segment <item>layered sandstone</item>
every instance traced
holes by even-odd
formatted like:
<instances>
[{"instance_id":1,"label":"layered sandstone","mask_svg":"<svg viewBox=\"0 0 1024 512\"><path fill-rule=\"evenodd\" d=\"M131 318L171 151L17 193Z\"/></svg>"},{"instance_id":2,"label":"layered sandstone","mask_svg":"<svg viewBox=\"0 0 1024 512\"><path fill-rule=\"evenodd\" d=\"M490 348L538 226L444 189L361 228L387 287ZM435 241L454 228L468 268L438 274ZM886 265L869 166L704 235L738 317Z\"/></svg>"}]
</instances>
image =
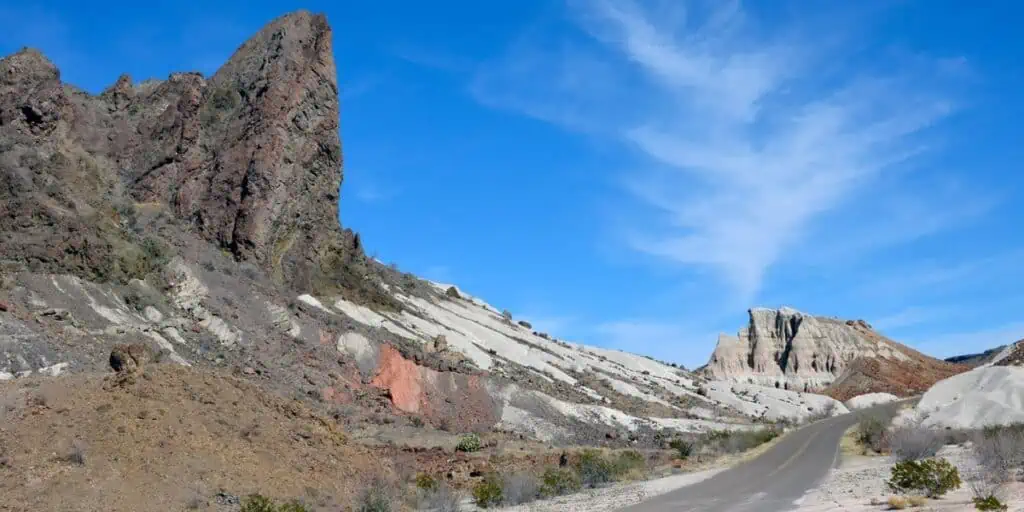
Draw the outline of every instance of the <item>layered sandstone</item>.
<instances>
[{"instance_id":1,"label":"layered sandstone","mask_svg":"<svg viewBox=\"0 0 1024 512\"><path fill-rule=\"evenodd\" d=\"M752 382L763 385L800 390L818 390L826 387L846 372L855 361L885 361L896 363L915 361L926 357L877 333L864 321L842 320L805 314L791 308L785 307L778 309L756 308L749 310L749 323L736 336L720 335L716 348L705 371L710 377L726 380Z\"/></svg>"}]
</instances>

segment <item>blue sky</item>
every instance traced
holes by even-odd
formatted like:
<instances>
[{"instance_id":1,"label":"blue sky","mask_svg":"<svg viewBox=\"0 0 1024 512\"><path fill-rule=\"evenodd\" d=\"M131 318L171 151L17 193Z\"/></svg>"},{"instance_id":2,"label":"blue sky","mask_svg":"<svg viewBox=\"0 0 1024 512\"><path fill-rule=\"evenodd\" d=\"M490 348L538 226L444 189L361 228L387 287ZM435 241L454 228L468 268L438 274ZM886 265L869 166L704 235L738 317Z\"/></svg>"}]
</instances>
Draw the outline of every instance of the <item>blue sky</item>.
<instances>
[{"instance_id":1,"label":"blue sky","mask_svg":"<svg viewBox=\"0 0 1024 512\"><path fill-rule=\"evenodd\" d=\"M893 337L938 356L974 351L1024 337L1024 225L1021 120L1024 115L1024 42L1015 35L1024 7L1008 0L971 8L954 0L791 2L494 1L256 2L26 2L0 7L2 19L15 20L0 36L0 52L7 54L24 45L39 47L61 68L65 80L97 93L126 71L139 81L189 69L212 73L245 38L277 15L299 8L326 13L332 25L342 98L342 133L345 161L341 222L360 231L368 248L381 259L429 278L453 283L564 338L639 352L694 366L705 363L719 331L734 332L745 323L747 307L789 305L811 313L866 319Z\"/></svg>"}]
</instances>

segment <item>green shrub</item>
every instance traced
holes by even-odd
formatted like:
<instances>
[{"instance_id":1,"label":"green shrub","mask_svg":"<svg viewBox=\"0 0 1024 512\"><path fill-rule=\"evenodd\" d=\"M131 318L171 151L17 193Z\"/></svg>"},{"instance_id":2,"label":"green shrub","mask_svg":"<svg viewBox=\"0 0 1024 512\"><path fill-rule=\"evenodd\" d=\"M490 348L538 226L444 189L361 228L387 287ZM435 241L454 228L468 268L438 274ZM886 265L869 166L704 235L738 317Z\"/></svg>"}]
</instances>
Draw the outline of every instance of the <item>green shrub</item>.
<instances>
[{"instance_id":1,"label":"green shrub","mask_svg":"<svg viewBox=\"0 0 1024 512\"><path fill-rule=\"evenodd\" d=\"M258 494L254 494L247 497L244 501L241 508L241 512L276 512L277 508L271 499Z\"/></svg>"},{"instance_id":2,"label":"green shrub","mask_svg":"<svg viewBox=\"0 0 1024 512\"><path fill-rule=\"evenodd\" d=\"M503 490L502 483L498 476L492 474L484 478L484 480L475 485L472 490L472 494L476 505L482 508L487 508L500 505L503 501Z\"/></svg>"},{"instance_id":3,"label":"green shrub","mask_svg":"<svg viewBox=\"0 0 1024 512\"><path fill-rule=\"evenodd\" d=\"M576 468L582 482L586 487L594 487L615 481L617 474L617 468L615 463L599 451L591 449L583 451L576 463Z\"/></svg>"},{"instance_id":4,"label":"green shrub","mask_svg":"<svg viewBox=\"0 0 1024 512\"><path fill-rule=\"evenodd\" d=\"M548 468L543 474L541 478L541 487L540 492L542 496L551 497L574 493L579 491L582 486L579 476L571 470L558 468Z\"/></svg>"},{"instance_id":5,"label":"green shrub","mask_svg":"<svg viewBox=\"0 0 1024 512\"><path fill-rule=\"evenodd\" d=\"M644 456L635 450L629 450L619 454L614 463L614 478L618 479L634 471L641 471L646 469L646 460Z\"/></svg>"},{"instance_id":6,"label":"green shrub","mask_svg":"<svg viewBox=\"0 0 1024 512\"><path fill-rule=\"evenodd\" d=\"M984 497L976 497L972 499L975 506L975 509L985 511L994 511L996 512L1008 510L1008 506L1002 503L999 499L992 495Z\"/></svg>"},{"instance_id":7,"label":"green shrub","mask_svg":"<svg viewBox=\"0 0 1024 512\"><path fill-rule=\"evenodd\" d=\"M436 479L432 476L425 473L421 473L416 476L416 488L424 490L432 490L438 488L438 483Z\"/></svg>"},{"instance_id":8,"label":"green shrub","mask_svg":"<svg viewBox=\"0 0 1024 512\"><path fill-rule=\"evenodd\" d=\"M447 297L456 299L460 299L461 297L458 291L454 286L450 286L446 291L446 293L445 293Z\"/></svg>"},{"instance_id":9,"label":"green shrub","mask_svg":"<svg viewBox=\"0 0 1024 512\"><path fill-rule=\"evenodd\" d=\"M686 459L692 454L694 445L692 442L685 441L681 439L673 439L669 444L670 448L676 451L680 459Z\"/></svg>"},{"instance_id":10,"label":"green shrub","mask_svg":"<svg viewBox=\"0 0 1024 512\"><path fill-rule=\"evenodd\" d=\"M468 434L461 437L456 447L456 451L467 452L475 452L481 450L481 439L475 434Z\"/></svg>"},{"instance_id":11,"label":"green shrub","mask_svg":"<svg viewBox=\"0 0 1024 512\"><path fill-rule=\"evenodd\" d=\"M309 512L307 508L299 502L295 501L279 505L277 505L270 499L264 496L258 494L254 494L247 497L244 501L241 508L241 512Z\"/></svg>"},{"instance_id":12,"label":"green shrub","mask_svg":"<svg viewBox=\"0 0 1024 512\"><path fill-rule=\"evenodd\" d=\"M908 460L896 463L892 469L892 475L887 484L893 491L903 493L915 491L923 492L930 498L940 497L950 491L960 487L961 481L957 468L943 458L933 458L918 461Z\"/></svg>"}]
</instances>

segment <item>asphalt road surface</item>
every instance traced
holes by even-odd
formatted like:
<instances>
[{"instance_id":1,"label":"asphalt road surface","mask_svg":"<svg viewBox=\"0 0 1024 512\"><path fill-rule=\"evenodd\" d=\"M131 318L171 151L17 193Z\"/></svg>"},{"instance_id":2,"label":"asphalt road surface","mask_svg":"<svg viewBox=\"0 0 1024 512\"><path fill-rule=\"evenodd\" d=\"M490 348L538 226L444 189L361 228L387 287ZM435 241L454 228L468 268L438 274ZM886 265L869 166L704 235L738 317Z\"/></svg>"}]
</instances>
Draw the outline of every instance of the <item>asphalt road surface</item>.
<instances>
[{"instance_id":1,"label":"asphalt road surface","mask_svg":"<svg viewBox=\"0 0 1024 512\"><path fill-rule=\"evenodd\" d=\"M733 467L709 479L653 498L622 510L622 512L783 512L797 508L794 502L819 485L839 459L839 445L844 432L858 421L857 414L847 414L815 423L785 435L771 448L756 458Z\"/></svg>"}]
</instances>

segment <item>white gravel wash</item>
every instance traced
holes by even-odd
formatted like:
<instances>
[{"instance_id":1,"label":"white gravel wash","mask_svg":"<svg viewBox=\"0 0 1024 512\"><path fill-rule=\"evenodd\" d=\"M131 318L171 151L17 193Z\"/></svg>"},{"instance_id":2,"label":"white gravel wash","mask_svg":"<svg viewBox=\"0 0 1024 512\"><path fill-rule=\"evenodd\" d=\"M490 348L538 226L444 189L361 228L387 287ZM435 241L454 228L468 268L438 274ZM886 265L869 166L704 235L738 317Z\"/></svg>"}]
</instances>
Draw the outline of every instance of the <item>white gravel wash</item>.
<instances>
[{"instance_id":1,"label":"white gravel wash","mask_svg":"<svg viewBox=\"0 0 1024 512\"><path fill-rule=\"evenodd\" d=\"M884 483L891 475L893 460L889 457L867 457L857 456L846 459L839 468L833 469L823 483L816 489L797 502L798 507L793 510L801 512L824 512L829 511L859 512L889 510L885 502L893 494ZM949 493L941 499L928 501L926 505L914 510L937 511L961 511L974 510L970 482L977 473L977 466L968 448L957 446L946 446L938 454L957 466L964 484L957 490ZM1016 483L1004 489L1002 496L1011 511L1024 510L1024 484Z\"/></svg>"}]
</instances>

